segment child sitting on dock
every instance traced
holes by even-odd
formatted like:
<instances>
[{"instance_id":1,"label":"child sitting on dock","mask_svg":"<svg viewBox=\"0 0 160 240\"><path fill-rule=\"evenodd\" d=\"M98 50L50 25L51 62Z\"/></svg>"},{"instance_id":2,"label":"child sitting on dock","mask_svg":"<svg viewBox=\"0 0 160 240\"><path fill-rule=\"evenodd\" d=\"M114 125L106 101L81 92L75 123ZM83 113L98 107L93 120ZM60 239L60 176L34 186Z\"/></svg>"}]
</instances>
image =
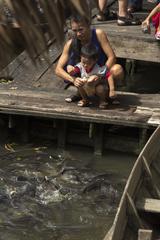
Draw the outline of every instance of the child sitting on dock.
<instances>
[{"instance_id":1,"label":"child sitting on dock","mask_svg":"<svg viewBox=\"0 0 160 240\"><path fill-rule=\"evenodd\" d=\"M67 71L70 75L75 76L79 76L78 78L81 83L84 85L80 84L80 87L77 83L76 86L82 98L83 99L78 102L78 106L83 107L88 106L90 102L88 97L97 95L99 97L100 101L99 107L103 109L104 108L106 108L108 104L106 100L107 98L107 85L109 85L109 97L111 98L115 98L116 96L114 85L113 77L107 69L106 65L101 67L97 63L98 55L98 51L95 45L91 44L86 44L81 48L80 61L80 62L73 67L74 66L68 65L67 67Z\"/></svg>"},{"instance_id":2,"label":"child sitting on dock","mask_svg":"<svg viewBox=\"0 0 160 240\"><path fill-rule=\"evenodd\" d=\"M160 40L160 2L150 13L147 17L142 23L142 28L145 29L146 27L146 30L149 34L150 32L150 23L152 19L152 22L155 28L155 38L158 40Z\"/></svg>"}]
</instances>

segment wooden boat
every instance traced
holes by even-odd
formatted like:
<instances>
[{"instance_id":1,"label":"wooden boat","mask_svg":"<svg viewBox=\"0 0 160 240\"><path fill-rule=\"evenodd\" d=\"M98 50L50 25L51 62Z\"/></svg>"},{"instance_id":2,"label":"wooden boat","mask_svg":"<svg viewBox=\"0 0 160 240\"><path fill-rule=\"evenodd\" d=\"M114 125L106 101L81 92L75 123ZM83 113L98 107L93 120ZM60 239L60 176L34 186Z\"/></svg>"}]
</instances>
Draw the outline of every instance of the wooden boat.
<instances>
[{"instance_id":1,"label":"wooden boat","mask_svg":"<svg viewBox=\"0 0 160 240\"><path fill-rule=\"evenodd\" d=\"M129 177L123 193L113 225L111 229L105 237L104 240L160 240L160 125L154 132L141 152L137 160L136 161Z\"/></svg>"}]
</instances>

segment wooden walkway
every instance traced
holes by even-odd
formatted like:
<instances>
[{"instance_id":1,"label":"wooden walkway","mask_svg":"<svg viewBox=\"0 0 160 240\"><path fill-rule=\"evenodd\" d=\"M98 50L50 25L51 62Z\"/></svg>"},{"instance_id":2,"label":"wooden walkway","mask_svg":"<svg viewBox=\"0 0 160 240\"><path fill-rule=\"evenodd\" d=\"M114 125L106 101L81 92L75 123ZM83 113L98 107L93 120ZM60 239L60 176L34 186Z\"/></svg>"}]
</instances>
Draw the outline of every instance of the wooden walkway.
<instances>
[{"instance_id":1,"label":"wooden walkway","mask_svg":"<svg viewBox=\"0 0 160 240\"><path fill-rule=\"evenodd\" d=\"M155 126L160 124L160 94L141 94L122 92L118 92L118 97L120 101L120 106L111 106L106 110L100 110L94 107L88 108L83 108L77 107L75 103L68 104L64 101L65 97L71 94L71 90L64 90L64 85L63 80L61 80L54 75L54 70L57 60L61 53L61 49L54 45L52 45L49 50L50 57L51 61L49 65L43 59L41 64L38 63L36 67L32 63L25 52L20 55L12 62L8 66L7 70L2 71L0 75L0 109L1 113L21 115L40 116L47 118L68 119L97 123L123 125L123 126L144 127ZM160 42L156 41L153 35L143 34L140 26L117 27L116 21L98 22L93 18L93 27L98 27L105 30L117 56L123 58L127 58L150 61L160 63ZM12 79L14 80L5 82L4 79Z\"/></svg>"},{"instance_id":2,"label":"wooden walkway","mask_svg":"<svg viewBox=\"0 0 160 240\"><path fill-rule=\"evenodd\" d=\"M96 21L96 17L95 17L98 11L96 8L93 8L92 13L93 18L92 23L94 27L95 24L96 28L101 28L106 32L108 37L115 52L117 57L124 58L139 60L152 62L156 62L160 63L160 41L158 42L154 37L154 29L151 25L151 34L144 34L142 31L141 26L132 26L122 27L124 26L119 27L116 20L100 22ZM142 20L144 20L149 13L153 8L155 4L147 2L148 1L143 1L143 10L140 12L134 13L133 15L138 18ZM117 1L111 8L112 10L116 11L118 10ZM109 0L108 3L110 2Z\"/></svg>"},{"instance_id":3,"label":"wooden walkway","mask_svg":"<svg viewBox=\"0 0 160 240\"><path fill-rule=\"evenodd\" d=\"M142 94L118 92L118 96L121 104L118 106L111 106L106 110L100 110L94 107L90 108L83 108L77 107L75 103L68 104L63 100L72 92L69 90L64 90L64 83L54 75L54 70L57 59L61 52L62 51L55 46L51 46L49 51L51 60L50 66L42 59L42 64L38 64L36 68L30 60L25 52L24 52L8 66L9 74L7 78L6 71L1 72L0 95L0 109L1 113L20 115L39 116L47 118L66 119L70 120L83 121L97 123L123 125L123 126L144 127L155 126L160 123L160 94ZM1 79L8 79L12 76L13 80L5 83Z\"/></svg>"},{"instance_id":4,"label":"wooden walkway","mask_svg":"<svg viewBox=\"0 0 160 240\"><path fill-rule=\"evenodd\" d=\"M150 34L144 34L141 29L141 26L129 26L125 27L121 26L121 27L117 26L116 21L110 21L101 23L97 23L97 21L95 21L95 25L100 28L104 30L107 34L110 42L115 52L117 57L139 60L140 60L160 63L160 41L157 41L154 37L154 30L152 27L152 33Z\"/></svg>"}]
</instances>

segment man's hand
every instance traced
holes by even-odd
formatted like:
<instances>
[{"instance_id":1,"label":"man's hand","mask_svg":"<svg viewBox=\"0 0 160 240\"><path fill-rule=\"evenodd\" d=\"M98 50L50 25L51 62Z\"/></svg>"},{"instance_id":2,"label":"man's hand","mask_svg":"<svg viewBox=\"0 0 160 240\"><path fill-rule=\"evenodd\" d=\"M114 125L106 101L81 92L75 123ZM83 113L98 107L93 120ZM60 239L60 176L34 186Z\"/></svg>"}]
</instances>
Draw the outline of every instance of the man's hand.
<instances>
[{"instance_id":1,"label":"man's hand","mask_svg":"<svg viewBox=\"0 0 160 240\"><path fill-rule=\"evenodd\" d=\"M84 79L77 77L76 79L75 77L74 84L76 87L81 87L86 83L86 79Z\"/></svg>"}]
</instances>

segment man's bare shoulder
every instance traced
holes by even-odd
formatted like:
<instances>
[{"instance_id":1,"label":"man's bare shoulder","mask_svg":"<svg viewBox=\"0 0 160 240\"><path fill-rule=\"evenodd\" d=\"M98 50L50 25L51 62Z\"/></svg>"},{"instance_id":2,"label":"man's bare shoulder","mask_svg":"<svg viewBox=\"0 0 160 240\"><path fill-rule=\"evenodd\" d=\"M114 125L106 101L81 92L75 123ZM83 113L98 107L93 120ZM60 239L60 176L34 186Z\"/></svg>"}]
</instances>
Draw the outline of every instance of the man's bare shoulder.
<instances>
[{"instance_id":1,"label":"man's bare shoulder","mask_svg":"<svg viewBox=\"0 0 160 240\"><path fill-rule=\"evenodd\" d=\"M96 31L97 37L99 35L100 36L107 33L103 32L105 31L99 28L97 28Z\"/></svg>"},{"instance_id":2,"label":"man's bare shoulder","mask_svg":"<svg viewBox=\"0 0 160 240\"><path fill-rule=\"evenodd\" d=\"M104 30L98 28L97 30L96 28L96 34L99 41L102 42L105 40L107 40L107 35Z\"/></svg>"}]
</instances>

